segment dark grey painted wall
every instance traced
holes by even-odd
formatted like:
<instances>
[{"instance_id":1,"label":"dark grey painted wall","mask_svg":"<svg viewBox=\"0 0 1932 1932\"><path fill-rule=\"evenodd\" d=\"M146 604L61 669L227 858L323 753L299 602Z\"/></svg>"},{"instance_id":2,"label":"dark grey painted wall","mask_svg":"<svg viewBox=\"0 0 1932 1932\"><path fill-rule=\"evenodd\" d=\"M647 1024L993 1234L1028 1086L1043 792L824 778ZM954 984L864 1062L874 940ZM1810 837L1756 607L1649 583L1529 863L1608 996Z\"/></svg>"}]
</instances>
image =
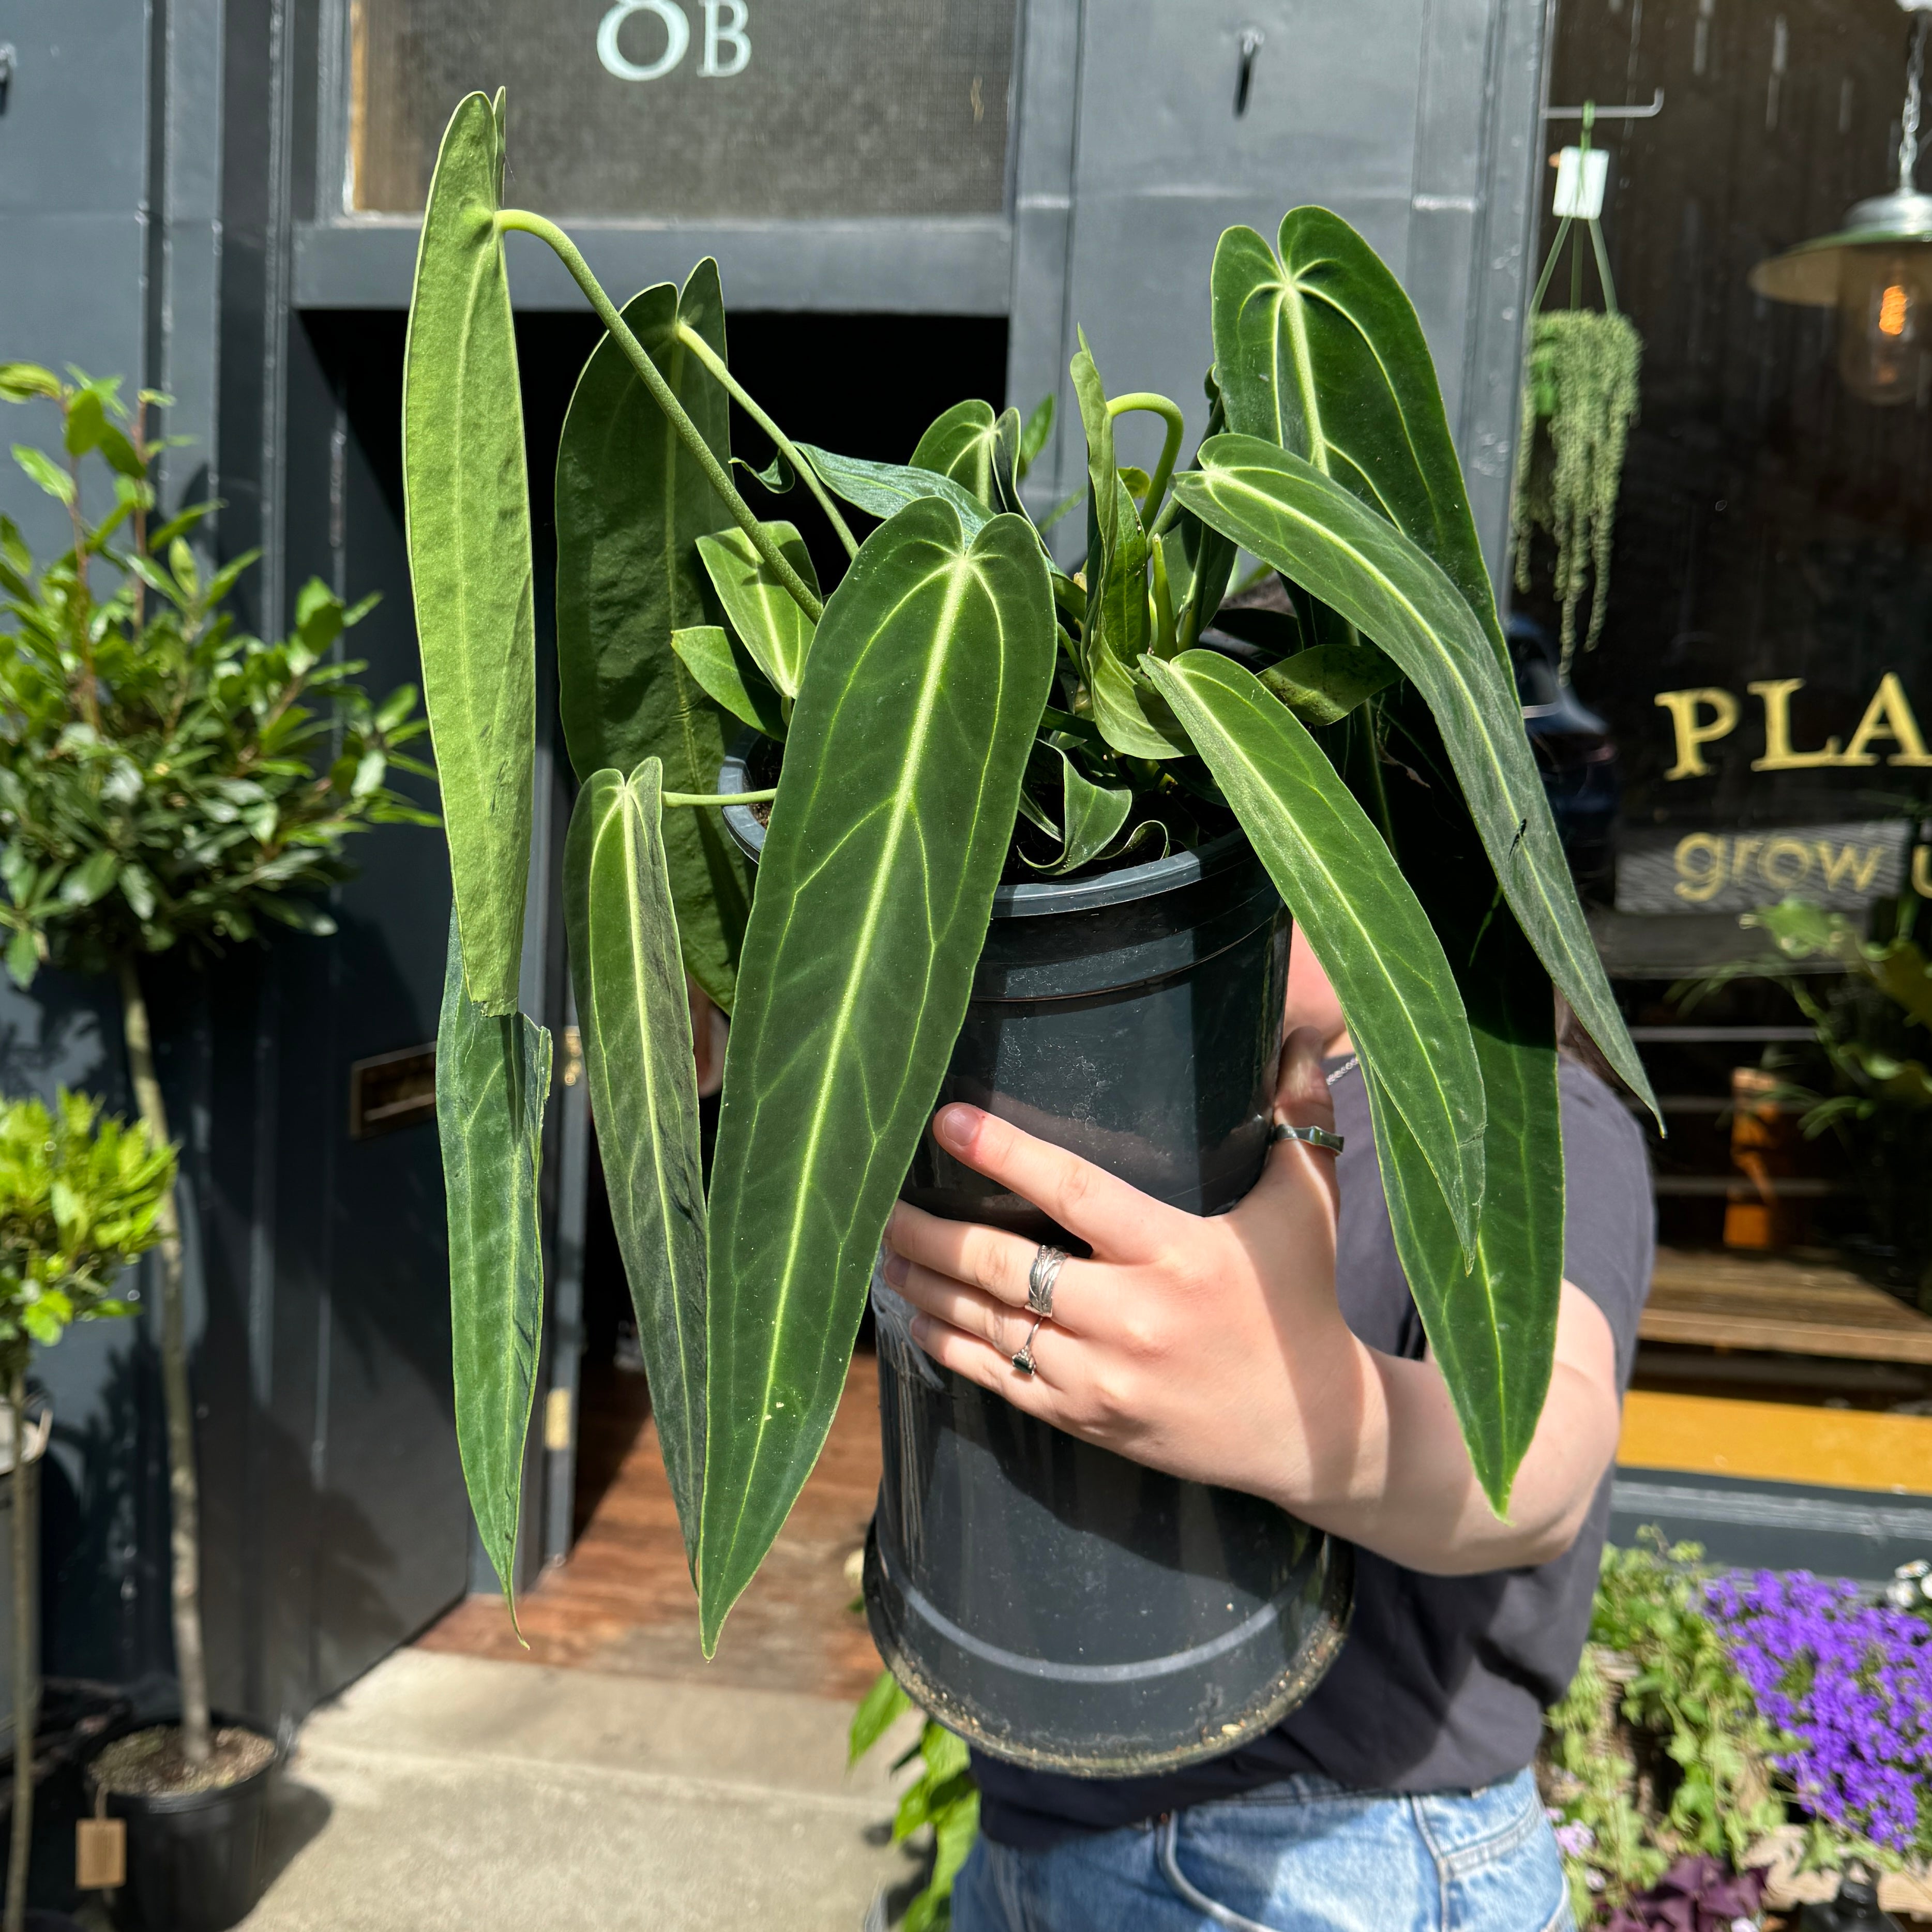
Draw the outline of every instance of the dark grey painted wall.
<instances>
[{"instance_id":1,"label":"dark grey painted wall","mask_svg":"<svg viewBox=\"0 0 1932 1932\"><path fill-rule=\"evenodd\" d=\"M1208 274L1219 235L1243 223L1272 236L1287 208L1311 202L1331 207L1359 228L1403 280L1430 340L1492 569L1502 560L1516 400L1518 346L1538 140L1546 0L1358 0L1348 6L1310 7L1297 0L1212 0L1180 8L1162 0L1082 0L1030 9L1023 63L1013 272L1012 396L1023 404L1052 388L1060 394L1054 447L1028 483L1042 508L1076 484L1085 461L1065 370L1082 327L1111 388L1159 390L1181 403L1197 435L1206 422L1202 378L1211 359ZM1159 449L1159 426L1135 418L1122 426L1126 455L1149 465ZM1245 112L1235 112L1244 34L1259 31Z\"/></svg>"}]
</instances>

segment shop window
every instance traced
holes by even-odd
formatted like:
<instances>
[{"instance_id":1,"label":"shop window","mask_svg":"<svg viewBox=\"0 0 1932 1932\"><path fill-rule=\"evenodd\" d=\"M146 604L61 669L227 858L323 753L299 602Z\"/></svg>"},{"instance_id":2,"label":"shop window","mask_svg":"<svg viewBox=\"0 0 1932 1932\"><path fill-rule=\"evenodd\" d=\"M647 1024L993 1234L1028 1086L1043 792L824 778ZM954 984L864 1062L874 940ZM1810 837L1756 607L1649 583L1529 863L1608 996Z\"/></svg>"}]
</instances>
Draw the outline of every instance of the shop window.
<instances>
[{"instance_id":1,"label":"shop window","mask_svg":"<svg viewBox=\"0 0 1932 1932\"><path fill-rule=\"evenodd\" d=\"M1636 1436L1667 1412L1646 1400L1774 1402L1801 1412L1888 1412L1883 1446L1853 1450L1794 1437L1778 1470L1732 1455L1744 1411L1722 1411L1625 1450L1640 1462L1859 1487L1932 1490L1932 1438L1906 1454L1898 1423L1932 1424L1932 867L1921 836L1932 778L1932 200L1897 199L1902 139L1912 164L1908 76L1927 14L1874 0L1560 0L1548 92L1556 108L1604 103L1627 117L1545 123L1538 266L1558 242L1559 193L1576 214L1543 301L1546 311L1609 306L1587 222L1590 168L1601 169L1601 267L1641 348L1598 635L1589 648L1590 586L1574 610L1567 683L1556 544L1546 526L1532 532L1511 627L1532 726L1597 932L1670 1122L1655 1154L1662 1252L1632 1411Z\"/></svg>"}]
</instances>

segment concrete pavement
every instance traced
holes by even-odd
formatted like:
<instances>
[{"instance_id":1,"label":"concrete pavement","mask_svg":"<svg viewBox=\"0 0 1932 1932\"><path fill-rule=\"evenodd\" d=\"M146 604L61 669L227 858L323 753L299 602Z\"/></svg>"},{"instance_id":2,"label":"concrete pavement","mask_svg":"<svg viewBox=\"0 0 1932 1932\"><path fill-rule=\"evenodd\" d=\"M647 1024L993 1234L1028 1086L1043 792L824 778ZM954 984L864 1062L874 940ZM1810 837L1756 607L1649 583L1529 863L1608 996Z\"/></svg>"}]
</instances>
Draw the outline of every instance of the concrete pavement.
<instances>
[{"instance_id":1,"label":"concrete pavement","mask_svg":"<svg viewBox=\"0 0 1932 1932\"><path fill-rule=\"evenodd\" d=\"M848 1705L778 1691L695 1685L404 1649L310 1718L285 1777L271 1834L274 1879L246 1932L689 1932L767 1924L794 1932L858 1932L875 1894L916 1880L917 1861L887 1840L895 1796L886 1766L915 1733L912 1724L848 1775L844 1768Z\"/></svg>"}]
</instances>

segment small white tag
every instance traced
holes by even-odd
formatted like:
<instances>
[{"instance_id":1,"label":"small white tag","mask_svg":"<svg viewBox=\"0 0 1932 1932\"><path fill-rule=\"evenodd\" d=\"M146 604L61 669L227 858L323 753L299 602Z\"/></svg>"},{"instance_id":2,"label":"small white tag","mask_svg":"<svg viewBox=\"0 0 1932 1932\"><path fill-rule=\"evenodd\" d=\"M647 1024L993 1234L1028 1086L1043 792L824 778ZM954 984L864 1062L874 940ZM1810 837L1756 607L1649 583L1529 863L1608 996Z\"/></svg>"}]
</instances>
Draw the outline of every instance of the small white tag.
<instances>
[{"instance_id":1,"label":"small white tag","mask_svg":"<svg viewBox=\"0 0 1932 1932\"><path fill-rule=\"evenodd\" d=\"M98 1817L77 1821L76 1850L76 1886L83 1891L118 1888L126 1882L126 1839L124 1820L115 1817Z\"/></svg>"},{"instance_id":2,"label":"small white tag","mask_svg":"<svg viewBox=\"0 0 1932 1932\"><path fill-rule=\"evenodd\" d=\"M1593 220L1601 217L1610 156L1606 150L1565 147L1559 154L1553 213L1558 217Z\"/></svg>"}]
</instances>

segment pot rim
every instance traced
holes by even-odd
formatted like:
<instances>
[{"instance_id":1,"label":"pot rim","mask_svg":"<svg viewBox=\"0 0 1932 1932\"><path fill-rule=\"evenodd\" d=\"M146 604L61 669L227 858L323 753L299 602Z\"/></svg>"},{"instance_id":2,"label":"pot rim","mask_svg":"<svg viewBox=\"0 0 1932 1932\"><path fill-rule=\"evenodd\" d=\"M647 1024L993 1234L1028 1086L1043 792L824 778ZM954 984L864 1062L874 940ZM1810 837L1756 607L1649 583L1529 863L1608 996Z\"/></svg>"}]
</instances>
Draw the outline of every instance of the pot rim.
<instances>
[{"instance_id":1,"label":"pot rim","mask_svg":"<svg viewBox=\"0 0 1932 1932\"><path fill-rule=\"evenodd\" d=\"M1028 918L1080 913L1177 891L1227 871L1252 850L1244 832L1236 828L1193 850L1173 853L1163 859L1078 881L1009 882L995 889L992 917ZM753 790L748 770L748 758L763 735L748 729L734 742L719 770L716 789L721 795ZM757 863L766 832L748 806L725 806L721 812L728 832L745 856Z\"/></svg>"},{"instance_id":2,"label":"pot rim","mask_svg":"<svg viewBox=\"0 0 1932 1932\"><path fill-rule=\"evenodd\" d=\"M222 1712L211 1712L211 1724L215 1728L245 1730L272 1745L272 1756L261 1768L232 1783L196 1792L140 1793L107 1790L109 1802L156 1813L186 1812L208 1808L221 1802L246 1796L283 1768L287 1753L278 1730L257 1720ZM83 1783L91 1802L100 1790L94 1775L94 1760L112 1744L142 1730L178 1727L179 1713L164 1714L133 1720L99 1740L83 1766Z\"/></svg>"}]
</instances>

